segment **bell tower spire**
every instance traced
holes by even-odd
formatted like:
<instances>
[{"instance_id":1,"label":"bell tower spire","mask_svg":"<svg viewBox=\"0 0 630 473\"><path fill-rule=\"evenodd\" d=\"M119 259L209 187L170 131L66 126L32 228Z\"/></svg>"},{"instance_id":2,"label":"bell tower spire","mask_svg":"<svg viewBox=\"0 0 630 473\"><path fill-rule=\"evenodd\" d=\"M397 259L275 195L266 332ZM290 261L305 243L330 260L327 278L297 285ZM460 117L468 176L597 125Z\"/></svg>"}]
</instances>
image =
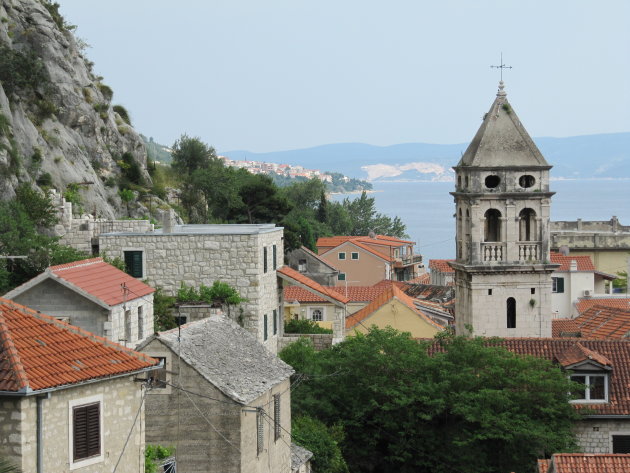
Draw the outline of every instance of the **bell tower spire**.
<instances>
[{"instance_id":1,"label":"bell tower spire","mask_svg":"<svg viewBox=\"0 0 630 473\"><path fill-rule=\"evenodd\" d=\"M549 165L523 126L507 99L504 83L501 79L495 99L476 134L455 169L456 173L456 190L452 193L456 207L456 261L451 264L455 271L456 299L456 331L462 335L471 327L475 335L510 337L551 337L551 273L558 266L549 264L549 222L551 198L554 193L549 191Z\"/></svg>"}]
</instances>

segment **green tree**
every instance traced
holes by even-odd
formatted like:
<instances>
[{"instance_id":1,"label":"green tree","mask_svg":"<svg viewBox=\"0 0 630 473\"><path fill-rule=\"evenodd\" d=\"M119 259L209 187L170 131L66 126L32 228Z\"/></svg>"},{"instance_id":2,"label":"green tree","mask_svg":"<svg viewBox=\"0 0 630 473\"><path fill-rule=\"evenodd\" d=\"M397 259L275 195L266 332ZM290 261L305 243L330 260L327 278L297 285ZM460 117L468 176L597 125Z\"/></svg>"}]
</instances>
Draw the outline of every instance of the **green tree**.
<instances>
[{"instance_id":1,"label":"green tree","mask_svg":"<svg viewBox=\"0 0 630 473\"><path fill-rule=\"evenodd\" d=\"M235 223L279 223L289 211L290 207L288 201L278 193L278 189L269 177L262 175L257 175L246 173L239 173L240 183L238 194L241 201L232 208L228 218Z\"/></svg>"},{"instance_id":2,"label":"green tree","mask_svg":"<svg viewBox=\"0 0 630 473\"><path fill-rule=\"evenodd\" d=\"M398 217L393 220L389 217L376 211L375 200L373 197L368 197L364 190L360 197L353 199L345 198L341 205L346 209L350 219L351 225L350 235L368 235L370 231L381 234L402 238L409 237L405 232L407 228Z\"/></svg>"},{"instance_id":3,"label":"green tree","mask_svg":"<svg viewBox=\"0 0 630 473\"><path fill-rule=\"evenodd\" d=\"M314 471L318 473L346 473L349 471L345 461L343 458L339 444L343 439L343 430L337 426L329 428L322 422L307 416L301 416L296 418L292 419L292 437L298 444L306 448L312 452L313 456L311 461Z\"/></svg>"},{"instance_id":4,"label":"green tree","mask_svg":"<svg viewBox=\"0 0 630 473\"><path fill-rule=\"evenodd\" d=\"M183 175L188 176L198 169L206 168L211 160L216 157L216 153L214 149L203 142L198 138L194 137L190 137L184 134L175 142L172 148L172 157L174 169Z\"/></svg>"},{"instance_id":5,"label":"green tree","mask_svg":"<svg viewBox=\"0 0 630 473\"><path fill-rule=\"evenodd\" d=\"M289 351L289 346L279 355L306 377L292 399L294 416L309 415L329 425L340 423L345 433L341 451L351 471L372 472L456 472L481 473L528 472L538 458L575 447L572 426L578 415L568 401L572 384L561 370L546 360L513 354L492 340L444 335L436 341L420 342L390 328L381 330L374 327L365 335L357 334L329 350L315 352L305 344Z\"/></svg>"}]
</instances>

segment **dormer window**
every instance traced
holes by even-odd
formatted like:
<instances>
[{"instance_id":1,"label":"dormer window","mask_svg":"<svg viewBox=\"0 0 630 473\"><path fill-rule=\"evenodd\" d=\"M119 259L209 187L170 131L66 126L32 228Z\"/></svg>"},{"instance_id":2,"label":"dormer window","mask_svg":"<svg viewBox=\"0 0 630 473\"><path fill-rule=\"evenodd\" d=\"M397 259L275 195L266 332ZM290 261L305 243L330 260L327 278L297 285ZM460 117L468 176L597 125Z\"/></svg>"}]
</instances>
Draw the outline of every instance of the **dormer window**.
<instances>
[{"instance_id":1,"label":"dormer window","mask_svg":"<svg viewBox=\"0 0 630 473\"><path fill-rule=\"evenodd\" d=\"M608 402L608 376L606 373L590 374L580 374L572 374L570 377L571 381L578 383L584 387L585 389L571 393L573 397L572 402L579 403L589 403Z\"/></svg>"}]
</instances>

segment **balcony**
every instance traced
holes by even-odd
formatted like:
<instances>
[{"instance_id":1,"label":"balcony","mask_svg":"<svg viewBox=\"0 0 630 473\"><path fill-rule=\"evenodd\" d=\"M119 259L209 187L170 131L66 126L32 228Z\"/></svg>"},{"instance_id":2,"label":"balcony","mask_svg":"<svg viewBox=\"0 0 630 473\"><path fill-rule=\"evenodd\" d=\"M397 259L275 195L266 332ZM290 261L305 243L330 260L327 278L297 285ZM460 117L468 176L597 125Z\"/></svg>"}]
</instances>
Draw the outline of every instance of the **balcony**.
<instances>
[{"instance_id":1,"label":"balcony","mask_svg":"<svg viewBox=\"0 0 630 473\"><path fill-rule=\"evenodd\" d=\"M540 261L542 254L541 242L518 242L518 258L519 262L529 262Z\"/></svg>"},{"instance_id":2,"label":"balcony","mask_svg":"<svg viewBox=\"0 0 630 473\"><path fill-rule=\"evenodd\" d=\"M497 242L490 243L481 243L481 253L483 261L492 263L495 262L503 262L505 258L505 243Z\"/></svg>"},{"instance_id":3,"label":"balcony","mask_svg":"<svg viewBox=\"0 0 630 473\"><path fill-rule=\"evenodd\" d=\"M401 264L402 266L406 266L414 264L421 264L423 259L421 254L413 254L411 255L405 256L401 258Z\"/></svg>"}]
</instances>

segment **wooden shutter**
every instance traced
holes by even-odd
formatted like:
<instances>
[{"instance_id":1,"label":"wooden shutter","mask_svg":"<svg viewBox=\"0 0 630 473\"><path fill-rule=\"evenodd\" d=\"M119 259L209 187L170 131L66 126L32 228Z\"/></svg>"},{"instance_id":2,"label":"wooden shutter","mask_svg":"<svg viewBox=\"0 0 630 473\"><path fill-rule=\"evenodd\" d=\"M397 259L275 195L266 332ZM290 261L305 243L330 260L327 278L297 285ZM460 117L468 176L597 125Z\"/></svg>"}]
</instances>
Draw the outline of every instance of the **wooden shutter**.
<instances>
[{"instance_id":1,"label":"wooden shutter","mask_svg":"<svg viewBox=\"0 0 630 473\"><path fill-rule=\"evenodd\" d=\"M133 277L139 278L143 276L142 259L142 251L124 251L125 266L126 272Z\"/></svg>"},{"instance_id":2,"label":"wooden shutter","mask_svg":"<svg viewBox=\"0 0 630 473\"><path fill-rule=\"evenodd\" d=\"M100 403L86 405L73 408L73 460L76 461L99 455L101 453L100 424Z\"/></svg>"},{"instance_id":3,"label":"wooden shutter","mask_svg":"<svg viewBox=\"0 0 630 473\"><path fill-rule=\"evenodd\" d=\"M564 278L562 278L558 277L556 283L556 292L559 293L564 293Z\"/></svg>"},{"instance_id":4,"label":"wooden shutter","mask_svg":"<svg viewBox=\"0 0 630 473\"><path fill-rule=\"evenodd\" d=\"M273 399L274 403L274 440L277 441L280 437L281 432L280 431L281 427L280 426L280 394L275 394Z\"/></svg>"}]
</instances>

